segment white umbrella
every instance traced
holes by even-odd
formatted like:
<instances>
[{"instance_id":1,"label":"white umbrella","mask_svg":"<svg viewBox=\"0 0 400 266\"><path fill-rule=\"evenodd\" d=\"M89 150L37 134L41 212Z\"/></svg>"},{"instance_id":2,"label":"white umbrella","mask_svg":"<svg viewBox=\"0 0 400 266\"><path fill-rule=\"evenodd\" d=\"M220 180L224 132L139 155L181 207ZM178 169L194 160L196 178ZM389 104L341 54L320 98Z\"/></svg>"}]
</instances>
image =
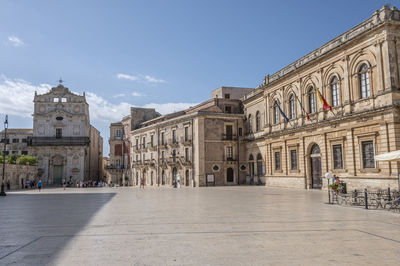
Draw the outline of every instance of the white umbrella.
<instances>
[{"instance_id":1,"label":"white umbrella","mask_svg":"<svg viewBox=\"0 0 400 266\"><path fill-rule=\"evenodd\" d=\"M378 161L400 161L400 150L399 150L391 152L382 154L375 156L375 160Z\"/></svg>"}]
</instances>

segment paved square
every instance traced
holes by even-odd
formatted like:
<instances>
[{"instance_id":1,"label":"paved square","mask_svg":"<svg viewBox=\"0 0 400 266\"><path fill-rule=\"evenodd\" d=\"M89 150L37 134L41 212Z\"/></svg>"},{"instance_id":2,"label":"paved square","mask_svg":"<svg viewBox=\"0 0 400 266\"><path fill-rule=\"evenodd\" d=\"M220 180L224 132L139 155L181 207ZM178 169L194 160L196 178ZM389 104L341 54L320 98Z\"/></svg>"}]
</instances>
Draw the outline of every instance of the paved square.
<instances>
[{"instance_id":1,"label":"paved square","mask_svg":"<svg viewBox=\"0 0 400 266\"><path fill-rule=\"evenodd\" d=\"M50 189L42 191L27 191L10 193L4 198L0 198L0 264L21 265L277 265L397 265L400 259L400 215L388 212L326 205L326 192L258 187L216 187L212 188L184 188L180 189L160 188L146 188L142 190L135 188Z\"/></svg>"}]
</instances>

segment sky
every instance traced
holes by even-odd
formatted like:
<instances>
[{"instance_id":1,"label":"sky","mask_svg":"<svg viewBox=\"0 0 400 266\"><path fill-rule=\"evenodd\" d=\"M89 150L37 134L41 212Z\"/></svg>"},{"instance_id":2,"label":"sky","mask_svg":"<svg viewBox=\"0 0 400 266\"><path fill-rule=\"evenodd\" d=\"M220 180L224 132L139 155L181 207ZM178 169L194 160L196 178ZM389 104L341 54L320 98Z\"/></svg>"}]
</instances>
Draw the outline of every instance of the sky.
<instances>
[{"instance_id":1,"label":"sky","mask_svg":"<svg viewBox=\"0 0 400 266\"><path fill-rule=\"evenodd\" d=\"M297 1L217 0L144 0L140 1L132 0L78 0L0 0L0 130L2 130L5 114L9 114L9 128L32 128L33 98L34 92L45 93L58 84L60 77L71 91L81 94L85 93L89 107L91 123L100 131L104 141L104 156L108 156L109 123L118 121L129 112L131 106L154 108L162 114L182 110L208 99L211 91L221 86L249 87L254 88L261 84L265 75L272 74L368 18L378 9L389 2L376 0L338 0L332 1L310 0ZM400 0L391 3L400 9Z\"/></svg>"}]
</instances>

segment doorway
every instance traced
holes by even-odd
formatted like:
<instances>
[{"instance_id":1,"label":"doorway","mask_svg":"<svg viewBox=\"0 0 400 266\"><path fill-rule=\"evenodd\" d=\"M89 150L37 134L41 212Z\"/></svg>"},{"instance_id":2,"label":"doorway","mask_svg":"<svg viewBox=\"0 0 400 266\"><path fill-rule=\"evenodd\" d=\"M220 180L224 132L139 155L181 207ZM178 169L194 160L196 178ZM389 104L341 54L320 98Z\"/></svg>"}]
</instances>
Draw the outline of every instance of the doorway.
<instances>
[{"instance_id":1,"label":"doorway","mask_svg":"<svg viewBox=\"0 0 400 266\"><path fill-rule=\"evenodd\" d=\"M227 167L227 181L228 183L232 183L234 180L234 172L233 168L229 167L228 169Z\"/></svg>"},{"instance_id":2,"label":"doorway","mask_svg":"<svg viewBox=\"0 0 400 266\"><path fill-rule=\"evenodd\" d=\"M53 168L53 184L62 184L63 180L63 165L54 165Z\"/></svg>"},{"instance_id":3,"label":"doorway","mask_svg":"<svg viewBox=\"0 0 400 266\"><path fill-rule=\"evenodd\" d=\"M315 189L321 189L322 187L322 179L321 160L321 155L319 146L316 144L314 144L311 149L310 156L311 174L312 188Z\"/></svg>"}]
</instances>

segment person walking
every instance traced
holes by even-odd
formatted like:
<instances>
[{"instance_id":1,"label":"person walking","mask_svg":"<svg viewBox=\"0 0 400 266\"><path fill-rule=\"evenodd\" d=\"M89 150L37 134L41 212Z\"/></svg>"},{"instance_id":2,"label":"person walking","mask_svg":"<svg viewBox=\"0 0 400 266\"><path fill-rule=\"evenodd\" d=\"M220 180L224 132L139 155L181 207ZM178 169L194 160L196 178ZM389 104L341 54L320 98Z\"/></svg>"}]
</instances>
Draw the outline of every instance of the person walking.
<instances>
[{"instance_id":1,"label":"person walking","mask_svg":"<svg viewBox=\"0 0 400 266\"><path fill-rule=\"evenodd\" d=\"M40 193L42 186L42 182L40 179L37 185L38 185L38 189Z\"/></svg>"},{"instance_id":2,"label":"person walking","mask_svg":"<svg viewBox=\"0 0 400 266\"><path fill-rule=\"evenodd\" d=\"M143 188L144 190L144 180L142 177L140 180L140 188Z\"/></svg>"}]
</instances>

